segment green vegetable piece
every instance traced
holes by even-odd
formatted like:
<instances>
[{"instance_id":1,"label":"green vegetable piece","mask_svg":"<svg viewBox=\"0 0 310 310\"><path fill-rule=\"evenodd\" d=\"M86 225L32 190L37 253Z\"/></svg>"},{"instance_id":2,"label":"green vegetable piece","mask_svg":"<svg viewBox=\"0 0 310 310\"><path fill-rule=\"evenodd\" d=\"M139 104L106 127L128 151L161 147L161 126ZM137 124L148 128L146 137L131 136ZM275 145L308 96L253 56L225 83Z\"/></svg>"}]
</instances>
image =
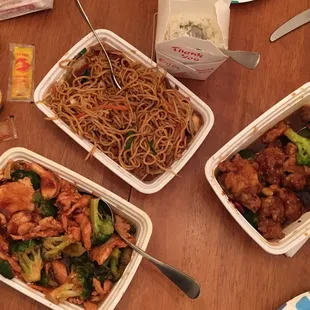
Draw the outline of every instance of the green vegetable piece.
<instances>
[{"instance_id":1,"label":"green vegetable piece","mask_svg":"<svg viewBox=\"0 0 310 310\"><path fill-rule=\"evenodd\" d=\"M15 170L11 175L13 181L16 181L23 178L28 177L31 181L34 190L38 190L40 187L40 179L39 175L32 171L20 170Z\"/></svg>"},{"instance_id":2,"label":"green vegetable piece","mask_svg":"<svg viewBox=\"0 0 310 310\"><path fill-rule=\"evenodd\" d=\"M45 272L46 271L42 269L41 273L41 277L40 281L36 282L35 284L39 286L41 286L47 288L53 288L58 286L59 284L57 282L53 280L51 276Z\"/></svg>"},{"instance_id":3,"label":"green vegetable piece","mask_svg":"<svg viewBox=\"0 0 310 310\"><path fill-rule=\"evenodd\" d=\"M90 204L90 216L92 227L92 243L94 246L103 244L104 243L109 239L112 234L113 234L114 230L113 224L110 216L105 213L100 214L99 209L99 202L100 200L96 198L97 199L91 199Z\"/></svg>"},{"instance_id":4,"label":"green vegetable piece","mask_svg":"<svg viewBox=\"0 0 310 310\"><path fill-rule=\"evenodd\" d=\"M125 150L129 150L130 149L132 144L134 140L134 137L131 137L131 138L127 140L125 148ZM127 138L130 137L130 136L135 134L135 132L133 131L129 131L127 135Z\"/></svg>"},{"instance_id":5,"label":"green vegetable piece","mask_svg":"<svg viewBox=\"0 0 310 310\"><path fill-rule=\"evenodd\" d=\"M26 282L30 282L31 283L40 281L41 277L41 271L43 267L43 262L41 256L41 252L39 247L35 248L34 248L29 251L22 253L21 252L18 256L19 263L22 269L22 271L21 275Z\"/></svg>"},{"instance_id":6,"label":"green vegetable piece","mask_svg":"<svg viewBox=\"0 0 310 310\"><path fill-rule=\"evenodd\" d=\"M284 133L287 138L293 143L297 146L297 151L296 160L298 165L303 165L310 166L310 140L306 138L301 136L295 132L294 133L293 129L289 128Z\"/></svg>"},{"instance_id":7,"label":"green vegetable piece","mask_svg":"<svg viewBox=\"0 0 310 310\"><path fill-rule=\"evenodd\" d=\"M44 260L49 261L56 260L61 258L62 251L67 247L74 242L74 241L71 235L64 235L66 236L53 237L49 237L44 240L43 245L43 251L42 255Z\"/></svg>"},{"instance_id":8,"label":"green vegetable piece","mask_svg":"<svg viewBox=\"0 0 310 310\"><path fill-rule=\"evenodd\" d=\"M40 215L43 217L51 217L49 216L55 217L57 216L58 210L56 206L55 205L56 200L55 198L50 200L44 200L44 199L40 192L35 192L33 196L33 201L36 206L39 210Z\"/></svg>"},{"instance_id":9,"label":"green vegetable piece","mask_svg":"<svg viewBox=\"0 0 310 310\"><path fill-rule=\"evenodd\" d=\"M4 277L8 279L12 279L14 278L14 274L12 270L12 268L10 264L7 260L1 259L0 260L0 274Z\"/></svg>"},{"instance_id":10,"label":"green vegetable piece","mask_svg":"<svg viewBox=\"0 0 310 310\"><path fill-rule=\"evenodd\" d=\"M244 210L243 216L245 217L245 218L251 225L252 226L257 230L258 228L258 218L257 214L254 213L250 210L245 207Z\"/></svg>"},{"instance_id":11,"label":"green vegetable piece","mask_svg":"<svg viewBox=\"0 0 310 310\"><path fill-rule=\"evenodd\" d=\"M11 255L15 254L19 254L31 251L33 249L39 245L39 242L35 240L29 240L23 241L15 240L11 240L9 244L9 252Z\"/></svg>"},{"instance_id":12,"label":"green vegetable piece","mask_svg":"<svg viewBox=\"0 0 310 310\"><path fill-rule=\"evenodd\" d=\"M87 48L83 48L76 56L75 59L79 59L81 57L85 54L86 54L87 50Z\"/></svg>"},{"instance_id":13,"label":"green vegetable piece","mask_svg":"<svg viewBox=\"0 0 310 310\"><path fill-rule=\"evenodd\" d=\"M81 75L84 76L90 76L91 70L92 69L88 69ZM88 81L88 78L83 78L81 82L83 84Z\"/></svg>"},{"instance_id":14,"label":"green vegetable piece","mask_svg":"<svg viewBox=\"0 0 310 310\"><path fill-rule=\"evenodd\" d=\"M150 142L150 140L148 143L151 150L153 154L153 155L157 155L157 154L153 146L153 141Z\"/></svg>"},{"instance_id":15,"label":"green vegetable piece","mask_svg":"<svg viewBox=\"0 0 310 310\"><path fill-rule=\"evenodd\" d=\"M110 256L111 256L110 265L111 263L111 271L113 275L113 279L115 282L119 280L121 276L121 275L118 270L119 260L121 255L121 251L117 248L114 248Z\"/></svg>"},{"instance_id":16,"label":"green vegetable piece","mask_svg":"<svg viewBox=\"0 0 310 310\"><path fill-rule=\"evenodd\" d=\"M70 245L63 250L63 253L71 257L79 257L85 253L86 251L86 250L79 241Z\"/></svg>"},{"instance_id":17,"label":"green vegetable piece","mask_svg":"<svg viewBox=\"0 0 310 310\"><path fill-rule=\"evenodd\" d=\"M241 150L239 153L240 156L244 159L246 159L251 160L255 158L256 154L255 152L249 149L243 149L245 150Z\"/></svg>"}]
</instances>

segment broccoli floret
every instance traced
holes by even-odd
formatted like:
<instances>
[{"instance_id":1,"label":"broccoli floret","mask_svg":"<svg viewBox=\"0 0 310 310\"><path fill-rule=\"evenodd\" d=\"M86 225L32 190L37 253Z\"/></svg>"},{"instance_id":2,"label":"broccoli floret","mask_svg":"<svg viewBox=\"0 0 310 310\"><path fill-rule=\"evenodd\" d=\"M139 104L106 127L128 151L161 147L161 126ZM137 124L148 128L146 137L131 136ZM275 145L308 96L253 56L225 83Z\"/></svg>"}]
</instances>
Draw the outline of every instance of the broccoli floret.
<instances>
[{"instance_id":1,"label":"broccoli floret","mask_svg":"<svg viewBox=\"0 0 310 310\"><path fill-rule=\"evenodd\" d=\"M39 175L32 171L20 170L15 170L11 175L13 181L16 181L23 178L28 177L31 181L34 190L38 190L40 187L40 179Z\"/></svg>"},{"instance_id":2,"label":"broccoli floret","mask_svg":"<svg viewBox=\"0 0 310 310\"><path fill-rule=\"evenodd\" d=\"M10 264L7 260L1 259L0 260L0 274L4 277L8 279L12 279L14 278L14 274L12 270L12 268Z\"/></svg>"},{"instance_id":3,"label":"broccoli floret","mask_svg":"<svg viewBox=\"0 0 310 310\"><path fill-rule=\"evenodd\" d=\"M298 150L296 158L298 166L299 165L303 165L310 166L310 140L306 138L301 136L295 132L290 128L289 128L284 133L287 138L296 145Z\"/></svg>"},{"instance_id":4,"label":"broccoli floret","mask_svg":"<svg viewBox=\"0 0 310 310\"><path fill-rule=\"evenodd\" d=\"M121 276L121 275L118 270L119 262L121 254L121 252L118 248L114 248L110 256L110 259L111 271L113 275L113 279L114 281L118 281Z\"/></svg>"},{"instance_id":5,"label":"broccoli floret","mask_svg":"<svg viewBox=\"0 0 310 310\"><path fill-rule=\"evenodd\" d=\"M36 285L41 286L47 288L53 288L58 286L58 283L52 279L52 278L49 274L44 271L46 270L42 270L41 274L41 278L40 281L36 282Z\"/></svg>"},{"instance_id":6,"label":"broccoli floret","mask_svg":"<svg viewBox=\"0 0 310 310\"><path fill-rule=\"evenodd\" d=\"M39 212L42 217L51 217L49 216L55 217L57 216L58 210L56 206L54 205L57 199L45 200L44 199L40 192L35 192L33 196L33 201L37 208L38 208Z\"/></svg>"},{"instance_id":7,"label":"broccoli floret","mask_svg":"<svg viewBox=\"0 0 310 310\"><path fill-rule=\"evenodd\" d=\"M71 244L63 250L63 253L71 257L79 257L85 253L86 251L86 250L79 241L75 243Z\"/></svg>"},{"instance_id":8,"label":"broccoli floret","mask_svg":"<svg viewBox=\"0 0 310 310\"><path fill-rule=\"evenodd\" d=\"M22 271L21 275L26 282L31 282L31 283L35 282L40 281L41 277L41 271L43 267L43 262L41 256L41 252L39 247L38 247L25 252L18 255L18 260L20 265L22 269Z\"/></svg>"},{"instance_id":9,"label":"broccoli floret","mask_svg":"<svg viewBox=\"0 0 310 310\"><path fill-rule=\"evenodd\" d=\"M79 297L84 300L90 299L89 298L93 289L92 286L93 270L87 263L86 266L77 266L73 268L66 282L53 290L47 294L46 293L46 298L52 302L58 304L58 303L66 300L71 297Z\"/></svg>"},{"instance_id":10,"label":"broccoli floret","mask_svg":"<svg viewBox=\"0 0 310 310\"><path fill-rule=\"evenodd\" d=\"M53 237L49 237L44 240L43 245L43 259L49 261L56 260L60 258L61 258L62 251L67 247L74 242L74 241L71 235L64 235L66 236Z\"/></svg>"},{"instance_id":11,"label":"broccoli floret","mask_svg":"<svg viewBox=\"0 0 310 310\"><path fill-rule=\"evenodd\" d=\"M25 240L27 241L12 240L9 244L9 250L10 254L18 254L28 252L39 245L39 242L35 240Z\"/></svg>"},{"instance_id":12,"label":"broccoli floret","mask_svg":"<svg viewBox=\"0 0 310 310\"><path fill-rule=\"evenodd\" d=\"M99 209L99 199L91 199L90 204L90 217L92 225L92 244L95 246L100 245L106 242L110 237L113 234L114 230L113 224L110 216L106 214L103 210L100 214Z\"/></svg>"}]
</instances>

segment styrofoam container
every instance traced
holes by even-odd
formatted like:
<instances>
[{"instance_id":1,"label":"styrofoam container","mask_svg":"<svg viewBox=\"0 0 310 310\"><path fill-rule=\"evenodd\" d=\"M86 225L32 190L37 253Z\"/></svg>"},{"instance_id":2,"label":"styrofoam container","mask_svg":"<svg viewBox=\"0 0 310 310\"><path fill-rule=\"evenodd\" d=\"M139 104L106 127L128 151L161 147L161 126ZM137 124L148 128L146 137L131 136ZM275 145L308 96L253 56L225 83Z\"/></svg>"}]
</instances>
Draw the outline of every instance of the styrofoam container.
<instances>
[{"instance_id":1,"label":"styrofoam container","mask_svg":"<svg viewBox=\"0 0 310 310\"><path fill-rule=\"evenodd\" d=\"M152 232L152 222L147 214L127 201L80 175L54 162L24 148L13 148L3 153L0 159L0 168L3 168L9 160L22 160L37 163L56 173L64 179L72 183L81 190L91 193L109 203L116 214L118 214L135 225L137 230L136 237L136 245L146 251ZM126 268L124 273L120 280L115 284L111 292L98 308L100 310L110 310L114 309L122 297L133 278L140 264L142 257L134 251L131 260ZM56 305L45 299L43 294L29 287L22 281L18 279L8 280L0 275L0 281L5 283L15 289L50 308L56 310L81 310L81 307L71 304L67 302Z\"/></svg>"},{"instance_id":2,"label":"styrofoam container","mask_svg":"<svg viewBox=\"0 0 310 310\"><path fill-rule=\"evenodd\" d=\"M286 118L306 103L310 103L310 83L307 83L275 105L248 126L230 141L209 159L205 167L205 174L211 186L223 204L233 217L251 238L266 251L275 255L286 254L290 256L294 255L297 251L306 241L310 236L310 212L303 214L299 220L287 226L283 231L285 235L283 239L272 242L267 240L257 231L253 228L229 200L216 178L217 172L217 168L220 162L230 158L241 150L246 148L262 136L265 132L273 127L280 121Z\"/></svg>"},{"instance_id":3,"label":"styrofoam container","mask_svg":"<svg viewBox=\"0 0 310 310\"><path fill-rule=\"evenodd\" d=\"M151 194L159 191L179 172L194 154L206 137L213 126L214 122L214 118L213 113L209 106L201 100L193 93L181 83L169 74L167 74L167 78L172 86L178 87L180 92L191 99L192 106L196 110L203 116L204 124L188 149L184 153L181 159L175 162L171 168L174 173L167 172L153 180L146 182L142 181L126 170L119 165L102 152L98 150L94 153L94 157L125 181L139 191L146 194ZM36 89L34 95L34 100L37 104L37 106L46 116L51 117L55 116L53 112L46 106L40 102L48 88L64 74L64 70L58 66L60 61L72 58L78 54L84 47L90 47L96 44L97 42L93 34L90 33L74 46L70 51L66 53L44 78ZM157 67L156 63L143 54L131 45L110 31L100 29L96 31L100 39L102 39L111 46L123 52L131 59L142 63L150 67ZM55 120L54 123L64 131L87 151L92 151L93 145L87 140L82 138L76 134L61 120Z\"/></svg>"}]
</instances>

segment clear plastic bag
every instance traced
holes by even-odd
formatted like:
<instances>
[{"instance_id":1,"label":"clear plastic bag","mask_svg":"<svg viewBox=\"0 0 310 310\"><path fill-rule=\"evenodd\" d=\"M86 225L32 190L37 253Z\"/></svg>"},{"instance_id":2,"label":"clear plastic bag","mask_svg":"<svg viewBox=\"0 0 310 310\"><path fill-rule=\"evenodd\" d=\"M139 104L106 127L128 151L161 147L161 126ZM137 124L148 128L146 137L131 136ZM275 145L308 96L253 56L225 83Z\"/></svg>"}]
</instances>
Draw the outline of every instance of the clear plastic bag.
<instances>
[{"instance_id":1,"label":"clear plastic bag","mask_svg":"<svg viewBox=\"0 0 310 310\"><path fill-rule=\"evenodd\" d=\"M53 7L54 0L0 0L0 21L23 15L28 14L39 11L48 9L52 9Z\"/></svg>"}]
</instances>

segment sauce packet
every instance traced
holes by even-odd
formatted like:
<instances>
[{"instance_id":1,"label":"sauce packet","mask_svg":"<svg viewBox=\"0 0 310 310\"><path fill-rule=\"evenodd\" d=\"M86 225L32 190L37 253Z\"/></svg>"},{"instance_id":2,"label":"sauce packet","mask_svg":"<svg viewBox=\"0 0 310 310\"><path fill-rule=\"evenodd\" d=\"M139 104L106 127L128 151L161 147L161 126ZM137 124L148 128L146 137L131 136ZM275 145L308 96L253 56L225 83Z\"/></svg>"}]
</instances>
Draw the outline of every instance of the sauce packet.
<instances>
[{"instance_id":1,"label":"sauce packet","mask_svg":"<svg viewBox=\"0 0 310 310\"><path fill-rule=\"evenodd\" d=\"M8 116L4 121L0 121L0 142L3 141L7 141L15 139L17 139L17 134L14 120L14 116Z\"/></svg>"},{"instance_id":2,"label":"sauce packet","mask_svg":"<svg viewBox=\"0 0 310 310\"><path fill-rule=\"evenodd\" d=\"M24 45L10 44L11 58L11 68L9 84L8 91L8 101L16 101L31 102L33 101L34 81L34 75L35 53L35 47L32 45Z\"/></svg>"}]
</instances>

